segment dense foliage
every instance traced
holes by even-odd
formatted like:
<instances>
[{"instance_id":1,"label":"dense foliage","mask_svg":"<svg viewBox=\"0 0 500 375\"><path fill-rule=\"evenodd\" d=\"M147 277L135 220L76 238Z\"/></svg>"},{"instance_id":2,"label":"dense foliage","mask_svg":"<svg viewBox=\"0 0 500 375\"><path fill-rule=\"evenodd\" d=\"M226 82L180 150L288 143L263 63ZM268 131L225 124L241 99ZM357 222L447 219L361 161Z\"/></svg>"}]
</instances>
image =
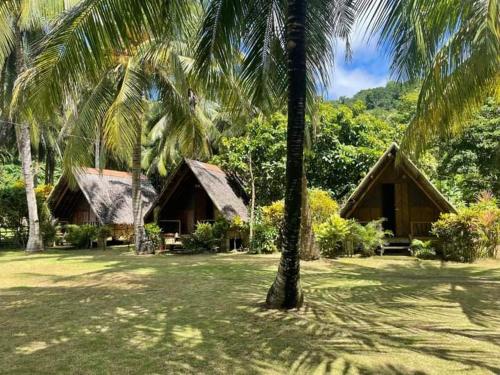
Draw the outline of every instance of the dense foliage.
<instances>
[{"instance_id":1,"label":"dense foliage","mask_svg":"<svg viewBox=\"0 0 500 375\"><path fill-rule=\"evenodd\" d=\"M0 227L6 231L17 246L24 247L28 237L28 229L26 220L28 213L24 183L20 181L4 183L0 185ZM56 232L55 225L52 221L49 209L46 204L46 200L52 188L50 185L39 185L35 190L39 215L40 227L43 239L46 245L51 245L54 241Z\"/></svg>"},{"instance_id":2,"label":"dense foliage","mask_svg":"<svg viewBox=\"0 0 500 375\"><path fill-rule=\"evenodd\" d=\"M231 250L227 246L228 240L232 238L246 238L248 227L239 217L235 217L231 222L223 218L218 218L214 223L206 222L201 222L197 223L195 231L188 235L183 236L182 242L186 249L193 252L219 252Z\"/></svg>"},{"instance_id":3,"label":"dense foliage","mask_svg":"<svg viewBox=\"0 0 500 375\"><path fill-rule=\"evenodd\" d=\"M444 259L462 262L472 262L479 258L492 257L496 257L500 243L500 210L495 199L491 195L485 194L479 198L478 202L467 207L459 209L458 214L443 214L438 221L433 224L433 233L437 236L439 249Z\"/></svg>"},{"instance_id":4,"label":"dense foliage","mask_svg":"<svg viewBox=\"0 0 500 375\"><path fill-rule=\"evenodd\" d=\"M337 213L322 224L318 225L316 230L318 241L322 255L329 257L335 257L343 255L351 255L354 253L358 253L362 256L366 257L375 255L376 250L380 250L385 243L385 237L391 234L383 230L382 220L372 221L364 225L362 225L354 220L349 220L341 218Z\"/></svg>"},{"instance_id":5,"label":"dense foliage","mask_svg":"<svg viewBox=\"0 0 500 375\"><path fill-rule=\"evenodd\" d=\"M98 227L86 224L82 225L68 224L65 228L65 240L75 247L78 248L91 248L93 241L97 241L98 231Z\"/></svg>"},{"instance_id":6,"label":"dense foliage","mask_svg":"<svg viewBox=\"0 0 500 375\"><path fill-rule=\"evenodd\" d=\"M401 133L401 127L392 125L368 112L362 102L358 101L348 105L330 102L324 102L319 105L314 120L310 119L309 124L312 144L306 156L308 181L310 186L330 191L335 198L340 198L350 191L392 141L397 140ZM213 158L212 162L237 175L243 180L245 187L249 192L251 183L250 164L251 159L255 181L257 204L265 205L282 198L285 172L286 134L286 117L279 112L267 119L259 118L252 121L243 135L232 137L223 137L218 155Z\"/></svg>"},{"instance_id":7,"label":"dense foliage","mask_svg":"<svg viewBox=\"0 0 500 375\"><path fill-rule=\"evenodd\" d=\"M153 223L149 223L144 226L144 227L147 238L151 241L152 246L155 251L160 249L163 244L162 242L163 242L161 233L162 233L161 229L157 224Z\"/></svg>"},{"instance_id":8,"label":"dense foliage","mask_svg":"<svg viewBox=\"0 0 500 375\"><path fill-rule=\"evenodd\" d=\"M436 253L433 247L432 246L432 241L428 240L427 241L423 241L418 239L413 239L410 246L411 254L417 258L422 259L435 259L436 257Z\"/></svg>"}]
</instances>

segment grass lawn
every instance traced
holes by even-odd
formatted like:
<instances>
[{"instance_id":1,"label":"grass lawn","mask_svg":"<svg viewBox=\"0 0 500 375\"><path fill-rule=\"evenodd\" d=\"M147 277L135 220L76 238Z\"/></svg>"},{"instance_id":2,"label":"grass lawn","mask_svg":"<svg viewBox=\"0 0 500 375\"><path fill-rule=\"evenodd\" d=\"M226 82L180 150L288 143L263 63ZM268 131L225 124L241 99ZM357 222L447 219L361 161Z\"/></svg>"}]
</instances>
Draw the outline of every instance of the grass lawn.
<instances>
[{"instance_id":1,"label":"grass lawn","mask_svg":"<svg viewBox=\"0 0 500 375\"><path fill-rule=\"evenodd\" d=\"M287 313L262 309L262 302L276 272L278 256L255 256L240 254L185 256L136 256L117 249L105 251L51 251L37 255L27 255L22 252L0 252L0 374L173 374L177 373L220 374L500 374L500 261L486 261L471 265L451 264L400 257L322 261L303 264L303 285L306 297L305 308Z\"/></svg>"}]
</instances>

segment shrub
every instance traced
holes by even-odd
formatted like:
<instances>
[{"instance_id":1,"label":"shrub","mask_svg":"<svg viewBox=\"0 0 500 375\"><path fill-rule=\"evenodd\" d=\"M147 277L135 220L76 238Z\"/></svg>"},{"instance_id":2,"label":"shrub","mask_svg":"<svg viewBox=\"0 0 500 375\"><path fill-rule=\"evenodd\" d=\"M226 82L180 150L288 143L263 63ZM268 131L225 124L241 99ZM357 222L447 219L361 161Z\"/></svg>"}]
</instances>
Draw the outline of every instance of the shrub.
<instances>
[{"instance_id":1,"label":"shrub","mask_svg":"<svg viewBox=\"0 0 500 375\"><path fill-rule=\"evenodd\" d=\"M320 189L309 189L308 194L309 202L313 223L317 225L326 221L333 215L337 214L338 208L337 201L333 200L328 192ZM271 205L262 207L262 217L265 222L278 228L282 228L284 217L284 200L274 201Z\"/></svg>"},{"instance_id":2,"label":"shrub","mask_svg":"<svg viewBox=\"0 0 500 375\"><path fill-rule=\"evenodd\" d=\"M28 237L28 230L27 226L28 210L25 192L25 186L23 181L15 181L7 184L0 184L0 226L12 233L17 246L25 247ZM50 185L39 185L35 190L37 201L41 234L45 244L49 244L53 243L55 235L55 230L54 225L51 220L50 212L46 203L46 199L52 188Z\"/></svg>"},{"instance_id":3,"label":"shrub","mask_svg":"<svg viewBox=\"0 0 500 375\"><path fill-rule=\"evenodd\" d=\"M212 225L212 233L214 238L223 239L225 239L229 230L230 230L233 225L238 225L235 223L229 223L226 219L222 218L218 218Z\"/></svg>"},{"instance_id":4,"label":"shrub","mask_svg":"<svg viewBox=\"0 0 500 375\"><path fill-rule=\"evenodd\" d=\"M65 239L75 247L80 248L90 248L92 245L92 241L96 240L97 236L97 228L94 226L86 224L82 225L77 225L71 224L66 226L66 234Z\"/></svg>"},{"instance_id":5,"label":"shrub","mask_svg":"<svg viewBox=\"0 0 500 375\"><path fill-rule=\"evenodd\" d=\"M442 214L439 220L433 224L432 231L434 235L438 238L438 249L445 260L449 260L463 262L473 262L479 258L488 257L496 257L498 248L500 244L500 211L493 197L483 193L479 198L477 203L465 208L460 209L457 214Z\"/></svg>"},{"instance_id":6,"label":"shrub","mask_svg":"<svg viewBox=\"0 0 500 375\"><path fill-rule=\"evenodd\" d=\"M277 251L276 241L278 236L278 232L277 228L263 222L256 222L254 226L253 238L250 247L253 253L264 253L269 254Z\"/></svg>"},{"instance_id":7,"label":"shrub","mask_svg":"<svg viewBox=\"0 0 500 375\"><path fill-rule=\"evenodd\" d=\"M97 227L96 231L96 235L98 242L104 251L106 248L108 236L109 238L112 234L112 229L110 226L104 225L105 226L101 226Z\"/></svg>"},{"instance_id":8,"label":"shrub","mask_svg":"<svg viewBox=\"0 0 500 375\"><path fill-rule=\"evenodd\" d=\"M157 224L153 223L149 223L144 226L145 232L147 237L151 242L155 250L159 250L161 248L162 244L162 238L161 233L162 233L161 229Z\"/></svg>"},{"instance_id":9,"label":"shrub","mask_svg":"<svg viewBox=\"0 0 500 375\"><path fill-rule=\"evenodd\" d=\"M423 241L416 239L415 238L412 242L410 247L412 255L420 259L435 259L436 257L436 253L434 249L432 247L432 242L430 241Z\"/></svg>"},{"instance_id":10,"label":"shrub","mask_svg":"<svg viewBox=\"0 0 500 375\"><path fill-rule=\"evenodd\" d=\"M310 189L308 195L312 218L313 224L319 224L327 221L330 217L338 212L338 204L331 196L329 192L319 189Z\"/></svg>"},{"instance_id":11,"label":"shrub","mask_svg":"<svg viewBox=\"0 0 500 375\"><path fill-rule=\"evenodd\" d=\"M221 239L214 237L213 225L209 223L198 223L195 230L192 234L185 236L183 240L183 244L185 248L194 252L201 252L205 251L216 252L220 247Z\"/></svg>"},{"instance_id":12,"label":"shrub","mask_svg":"<svg viewBox=\"0 0 500 375\"><path fill-rule=\"evenodd\" d=\"M310 209L313 225L315 229L321 224L327 221L332 215L336 215L338 210L338 203L331 197L329 192L319 189L308 189L308 194ZM277 234L275 242L276 248L279 249L282 247L283 239L284 211L284 200L274 201L271 205L262 207L262 222L267 225L275 228Z\"/></svg>"},{"instance_id":13,"label":"shrub","mask_svg":"<svg viewBox=\"0 0 500 375\"><path fill-rule=\"evenodd\" d=\"M385 237L392 235L392 232L384 230L382 224L385 219L380 219L369 222L364 226L356 222L352 227L352 236L355 248L359 251L362 256L367 257L375 255L375 251L380 248L385 244Z\"/></svg>"},{"instance_id":14,"label":"shrub","mask_svg":"<svg viewBox=\"0 0 500 375\"><path fill-rule=\"evenodd\" d=\"M57 231L57 227L56 223L50 220L45 220L40 223L40 228L42 235L43 242L45 246L51 246L55 243L56 239Z\"/></svg>"},{"instance_id":15,"label":"shrub","mask_svg":"<svg viewBox=\"0 0 500 375\"><path fill-rule=\"evenodd\" d=\"M338 214L330 216L330 218L323 223L316 226L316 237L321 254L326 257L336 257L342 255L344 252L344 243L346 239L351 233L353 222L342 218Z\"/></svg>"},{"instance_id":16,"label":"shrub","mask_svg":"<svg viewBox=\"0 0 500 375\"><path fill-rule=\"evenodd\" d=\"M437 255L434 249L432 248L423 248L425 249L415 250L417 251L413 252L413 256L420 259L436 259Z\"/></svg>"}]
</instances>

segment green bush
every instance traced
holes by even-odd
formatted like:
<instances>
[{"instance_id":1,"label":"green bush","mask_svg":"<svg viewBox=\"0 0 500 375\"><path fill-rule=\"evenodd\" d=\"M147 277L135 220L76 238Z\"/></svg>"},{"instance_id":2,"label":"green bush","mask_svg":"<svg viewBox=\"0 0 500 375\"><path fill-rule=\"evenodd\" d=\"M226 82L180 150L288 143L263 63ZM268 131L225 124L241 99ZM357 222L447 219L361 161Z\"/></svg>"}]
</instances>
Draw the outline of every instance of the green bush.
<instances>
[{"instance_id":1,"label":"green bush","mask_svg":"<svg viewBox=\"0 0 500 375\"><path fill-rule=\"evenodd\" d=\"M94 242L97 238L97 227L88 224L80 225L70 224L66 226L66 232L65 239L75 247L78 248L91 248L93 240Z\"/></svg>"},{"instance_id":2,"label":"green bush","mask_svg":"<svg viewBox=\"0 0 500 375\"><path fill-rule=\"evenodd\" d=\"M0 183L0 227L12 232L17 246L25 247L28 237L28 229L26 225L28 216L28 211L24 181L11 181L6 184ZM55 229L51 219L50 212L46 204L46 200L52 188L50 185L40 185L35 188L40 226L40 230L45 244L50 246L54 241L55 233Z\"/></svg>"},{"instance_id":3,"label":"green bush","mask_svg":"<svg viewBox=\"0 0 500 375\"><path fill-rule=\"evenodd\" d=\"M342 218L337 214L331 216L327 221L317 226L315 230L317 242L322 255L326 257L337 257L344 254L344 244L347 238L350 236L354 222Z\"/></svg>"},{"instance_id":4,"label":"green bush","mask_svg":"<svg viewBox=\"0 0 500 375\"><path fill-rule=\"evenodd\" d=\"M112 229L110 226L104 225L102 226L97 227L96 232L96 237L99 244L104 251L106 248L108 236L109 238L112 234Z\"/></svg>"},{"instance_id":5,"label":"green bush","mask_svg":"<svg viewBox=\"0 0 500 375\"><path fill-rule=\"evenodd\" d=\"M155 250L159 250L161 247L163 243L161 242L163 241L161 233L162 233L161 229L157 224L153 223L149 223L144 226L145 232L147 237L151 242Z\"/></svg>"},{"instance_id":6,"label":"green bush","mask_svg":"<svg viewBox=\"0 0 500 375\"><path fill-rule=\"evenodd\" d=\"M256 222L254 226L253 238L250 245L251 252L260 254L261 253L269 254L277 251L276 241L278 237L278 229L270 225L263 222Z\"/></svg>"},{"instance_id":7,"label":"green bush","mask_svg":"<svg viewBox=\"0 0 500 375\"><path fill-rule=\"evenodd\" d=\"M205 252L203 251L215 252L219 250L221 243L221 239L214 236L213 224L208 223L198 223L195 231L191 234L183 237L183 244L186 249L195 252Z\"/></svg>"},{"instance_id":8,"label":"green bush","mask_svg":"<svg viewBox=\"0 0 500 375\"><path fill-rule=\"evenodd\" d=\"M336 215L338 210L338 204L331 196L329 192L319 189L308 189L308 199L313 226L316 227L329 220L332 215ZM267 225L274 227L277 233L275 243L277 250L282 247L283 240L284 210L284 200L278 200L267 206L262 207L261 212L262 218L262 222Z\"/></svg>"},{"instance_id":9,"label":"green bush","mask_svg":"<svg viewBox=\"0 0 500 375\"><path fill-rule=\"evenodd\" d=\"M380 248L385 244L385 237L392 235L392 232L384 230L382 224L385 219L380 219L369 222L364 226L358 223L355 223L352 228L352 236L355 248L362 256L367 257L375 255L375 251Z\"/></svg>"},{"instance_id":10,"label":"green bush","mask_svg":"<svg viewBox=\"0 0 500 375\"><path fill-rule=\"evenodd\" d=\"M353 220L347 220L342 218L338 215L333 215L324 223L316 227L316 234L319 247L323 256L328 257L335 257L343 255L351 255L354 251L366 257L374 255L377 248L383 246L385 242L385 237L391 233L383 230L382 223L383 219L370 222L364 226Z\"/></svg>"},{"instance_id":11,"label":"green bush","mask_svg":"<svg viewBox=\"0 0 500 375\"><path fill-rule=\"evenodd\" d=\"M417 251L413 252L413 256L420 259L436 259L437 257L436 251L434 249L430 248L423 248L425 249L415 250Z\"/></svg>"},{"instance_id":12,"label":"green bush","mask_svg":"<svg viewBox=\"0 0 500 375\"><path fill-rule=\"evenodd\" d=\"M442 214L439 220L433 224L432 232L438 239L438 249L444 259L453 261L464 262L473 262L479 258L492 257L497 257L497 250L500 245L500 211L494 198L488 194L482 194L477 203L465 208L460 209L457 214Z\"/></svg>"},{"instance_id":13,"label":"green bush","mask_svg":"<svg viewBox=\"0 0 500 375\"><path fill-rule=\"evenodd\" d=\"M417 258L422 259L435 259L436 257L436 253L434 249L432 247L432 242L430 241L423 241L416 239L415 238L412 242L410 247L412 255Z\"/></svg>"},{"instance_id":14,"label":"green bush","mask_svg":"<svg viewBox=\"0 0 500 375\"><path fill-rule=\"evenodd\" d=\"M218 218L212 225L212 234L214 238L217 238L222 240L226 238L227 234L231 227L231 223L229 223L226 219L222 218Z\"/></svg>"},{"instance_id":15,"label":"green bush","mask_svg":"<svg viewBox=\"0 0 500 375\"><path fill-rule=\"evenodd\" d=\"M40 229L42 234L42 238L44 243L44 246L53 246L56 240L57 230L57 225L53 222L49 220L45 220L40 223Z\"/></svg>"}]
</instances>

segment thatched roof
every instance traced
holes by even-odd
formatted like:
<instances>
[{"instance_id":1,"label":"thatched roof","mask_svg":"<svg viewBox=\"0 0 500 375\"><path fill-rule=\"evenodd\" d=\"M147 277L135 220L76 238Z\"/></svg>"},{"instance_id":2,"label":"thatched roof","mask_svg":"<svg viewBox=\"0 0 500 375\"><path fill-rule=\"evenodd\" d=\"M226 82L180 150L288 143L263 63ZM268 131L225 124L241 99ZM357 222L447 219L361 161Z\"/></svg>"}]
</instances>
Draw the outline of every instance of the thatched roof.
<instances>
[{"instance_id":1,"label":"thatched roof","mask_svg":"<svg viewBox=\"0 0 500 375\"><path fill-rule=\"evenodd\" d=\"M345 205L341 209L339 214L343 217L348 217L362 200L366 192L370 188L372 184L382 173L389 164L395 160L396 156L400 157L397 161L399 167L403 168L409 176L424 192L439 209L444 212L457 212L453 206L440 192L432 183L418 168L404 153L400 151L399 147L396 143L392 143L389 147L367 174L349 197Z\"/></svg>"},{"instance_id":2,"label":"thatched roof","mask_svg":"<svg viewBox=\"0 0 500 375\"><path fill-rule=\"evenodd\" d=\"M244 221L248 221L248 212L241 189L236 182L217 166L210 164L188 159L184 159L183 161L168 180L164 188L157 198L151 209L145 214L145 220L153 220L153 208L157 206L163 207L168 202L174 191L178 186L178 182L187 171L192 172L215 206L224 218L231 220L238 216Z\"/></svg>"},{"instance_id":3,"label":"thatched roof","mask_svg":"<svg viewBox=\"0 0 500 375\"><path fill-rule=\"evenodd\" d=\"M132 173L110 170L101 170L93 168L84 168L76 174L76 181L79 189L89 203L92 210L99 220L101 224L133 224L132 195ZM54 212L64 201L64 195L68 194L71 190L66 179L63 176L58 182L48 199L49 206ZM142 176L141 181L141 185L143 201L143 212L147 212L150 208L157 194L154 188L146 177Z\"/></svg>"}]
</instances>

